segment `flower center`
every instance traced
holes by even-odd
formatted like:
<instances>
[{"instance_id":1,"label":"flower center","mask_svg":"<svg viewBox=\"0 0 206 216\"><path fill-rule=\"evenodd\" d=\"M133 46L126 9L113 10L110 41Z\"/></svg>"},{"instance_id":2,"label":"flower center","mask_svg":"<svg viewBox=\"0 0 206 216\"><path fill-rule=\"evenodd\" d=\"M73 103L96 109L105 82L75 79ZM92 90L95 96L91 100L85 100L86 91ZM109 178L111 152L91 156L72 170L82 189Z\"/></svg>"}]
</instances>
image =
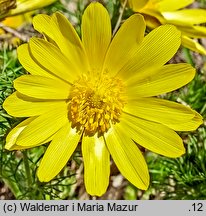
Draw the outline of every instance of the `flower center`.
<instances>
[{"instance_id":1,"label":"flower center","mask_svg":"<svg viewBox=\"0 0 206 216\"><path fill-rule=\"evenodd\" d=\"M75 82L72 88L70 96L69 117L72 123L72 127L76 127L77 130L84 131L85 135L92 136L97 133L99 137L100 136L107 132L111 126L111 124L114 124L118 122L125 102L124 91L124 87L123 82L119 79L105 75L101 78L96 78L90 77L83 75L80 79Z\"/></svg>"}]
</instances>

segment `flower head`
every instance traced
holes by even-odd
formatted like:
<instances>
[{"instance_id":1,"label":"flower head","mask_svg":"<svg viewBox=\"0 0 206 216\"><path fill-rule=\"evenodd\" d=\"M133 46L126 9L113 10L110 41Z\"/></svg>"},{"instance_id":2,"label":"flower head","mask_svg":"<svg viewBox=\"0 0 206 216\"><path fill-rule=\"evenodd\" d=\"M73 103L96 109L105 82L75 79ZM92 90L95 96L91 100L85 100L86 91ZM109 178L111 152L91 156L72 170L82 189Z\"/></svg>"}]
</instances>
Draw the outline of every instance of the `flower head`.
<instances>
[{"instance_id":1,"label":"flower head","mask_svg":"<svg viewBox=\"0 0 206 216\"><path fill-rule=\"evenodd\" d=\"M110 155L123 175L135 186L144 190L149 186L149 175L147 165L136 143L159 154L171 157L181 156L185 151L182 140L173 130L184 131L195 130L202 122L202 118L198 113L189 108L177 103L154 97L160 94L174 90L186 84L193 79L196 70L187 64L179 64L163 65L175 54L181 43L180 33L173 25L167 25L159 27L144 37L145 23L142 16L136 14L126 20L112 40L110 17L105 8L99 3L91 3L86 9L82 18L81 34L82 38L80 39L70 22L60 13L55 13L51 16L43 15L37 15L33 21L35 29L42 33L45 39L32 38L28 44L21 45L18 49L18 57L22 65L31 74L21 76L14 81L14 86L17 91L7 98L3 105L9 114L18 117L29 117L11 130L7 137L6 149L10 150L31 148L50 142L39 167L37 174L40 181L49 181L61 171L80 142L84 165L84 176L86 189L89 194L100 196L105 192L109 184L110 166Z\"/></svg>"},{"instance_id":2,"label":"flower head","mask_svg":"<svg viewBox=\"0 0 206 216\"><path fill-rule=\"evenodd\" d=\"M192 50L200 53L206 55L206 49L194 39L201 38L206 38L206 27L198 25L206 22L206 10L202 9L181 9L187 6L194 2L194 0L148 0L129 0L129 5L134 11L139 12L143 14L147 24L150 28L154 28L162 24L166 24L166 23L175 25L182 33L182 45Z\"/></svg>"}]
</instances>

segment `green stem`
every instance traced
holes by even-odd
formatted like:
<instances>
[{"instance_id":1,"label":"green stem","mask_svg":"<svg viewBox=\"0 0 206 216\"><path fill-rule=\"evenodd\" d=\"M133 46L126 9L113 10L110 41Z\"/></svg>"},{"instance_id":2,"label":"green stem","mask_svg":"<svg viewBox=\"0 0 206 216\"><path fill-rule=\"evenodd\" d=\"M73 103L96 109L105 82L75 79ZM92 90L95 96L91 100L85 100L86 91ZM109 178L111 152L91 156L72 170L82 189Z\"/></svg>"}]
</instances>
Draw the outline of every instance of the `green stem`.
<instances>
[{"instance_id":1,"label":"green stem","mask_svg":"<svg viewBox=\"0 0 206 216\"><path fill-rule=\"evenodd\" d=\"M18 198L22 194L19 188L17 183L11 179L10 175L12 175L6 171L5 167L5 163L3 161L3 151L1 148L0 155L0 161L1 165L0 170L0 180L4 182L4 183L10 190L15 197L16 198Z\"/></svg>"},{"instance_id":2,"label":"green stem","mask_svg":"<svg viewBox=\"0 0 206 216\"><path fill-rule=\"evenodd\" d=\"M113 31L113 34L114 36L117 31L121 23L124 11L128 0L125 0L123 4L122 9L120 12L117 22Z\"/></svg>"},{"instance_id":3,"label":"green stem","mask_svg":"<svg viewBox=\"0 0 206 216\"><path fill-rule=\"evenodd\" d=\"M186 61L194 67L195 67L195 62L194 64L193 58L189 49L184 47L183 46L182 50Z\"/></svg>"},{"instance_id":4,"label":"green stem","mask_svg":"<svg viewBox=\"0 0 206 216\"><path fill-rule=\"evenodd\" d=\"M30 170L28 156L27 155L27 151L25 151L27 150L23 151L23 158L25 170L26 171L27 181L28 187L31 187L32 183L32 179Z\"/></svg>"},{"instance_id":5,"label":"green stem","mask_svg":"<svg viewBox=\"0 0 206 216\"><path fill-rule=\"evenodd\" d=\"M2 177L2 180L5 184L11 191L12 193L15 197L15 198L19 199L17 198L22 195L21 191L20 191L17 183L13 181L8 178L4 177Z\"/></svg>"}]
</instances>

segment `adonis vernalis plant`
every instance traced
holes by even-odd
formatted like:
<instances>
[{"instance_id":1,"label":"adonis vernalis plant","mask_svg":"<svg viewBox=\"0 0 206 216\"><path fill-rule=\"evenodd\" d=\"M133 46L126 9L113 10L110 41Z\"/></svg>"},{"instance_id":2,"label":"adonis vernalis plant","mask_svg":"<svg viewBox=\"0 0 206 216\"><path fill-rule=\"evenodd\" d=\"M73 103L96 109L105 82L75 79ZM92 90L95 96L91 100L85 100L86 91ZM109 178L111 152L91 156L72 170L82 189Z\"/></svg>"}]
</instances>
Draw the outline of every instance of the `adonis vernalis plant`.
<instances>
[{"instance_id":1,"label":"adonis vernalis plant","mask_svg":"<svg viewBox=\"0 0 206 216\"><path fill-rule=\"evenodd\" d=\"M192 50L202 54L206 56L206 49L199 43L194 39L202 38L206 38L206 27L199 24L206 23L206 10L197 8L181 9L188 6L194 2L194 0L129 0L129 6L135 11L143 14L146 21L148 27L152 28L156 28L158 26L162 24L166 24L166 23L175 25L182 33L182 45Z\"/></svg>"},{"instance_id":2,"label":"adonis vernalis plant","mask_svg":"<svg viewBox=\"0 0 206 216\"><path fill-rule=\"evenodd\" d=\"M108 12L100 3L95 2L90 4L86 9L82 17L81 40L71 24L61 13L55 13L51 16L45 15L37 15L33 20L34 28L44 35L44 39L33 38L26 44L21 45L18 49L18 58L22 65L31 74L21 76L14 81L15 92L5 100L3 107L10 115L28 118L11 130L6 139L6 150L18 150L30 148L49 143L37 172L39 180L45 182L49 181L57 175L66 164L79 143L81 145L84 167L84 179L87 192L92 195L101 196L106 190L109 184L110 168L110 154L122 175L138 188L145 190L149 187L149 174L146 162L137 145L138 144L149 150L168 157L178 157L185 153L183 141L175 131L186 131L195 130L202 122L202 118L197 112L186 106L155 97L155 96L175 90L190 82L195 77L195 69L187 63L164 65L175 54L181 43L181 34L173 25L164 25L157 28L144 37L146 26L142 15L135 14L125 21L112 39L111 24Z\"/></svg>"}]
</instances>

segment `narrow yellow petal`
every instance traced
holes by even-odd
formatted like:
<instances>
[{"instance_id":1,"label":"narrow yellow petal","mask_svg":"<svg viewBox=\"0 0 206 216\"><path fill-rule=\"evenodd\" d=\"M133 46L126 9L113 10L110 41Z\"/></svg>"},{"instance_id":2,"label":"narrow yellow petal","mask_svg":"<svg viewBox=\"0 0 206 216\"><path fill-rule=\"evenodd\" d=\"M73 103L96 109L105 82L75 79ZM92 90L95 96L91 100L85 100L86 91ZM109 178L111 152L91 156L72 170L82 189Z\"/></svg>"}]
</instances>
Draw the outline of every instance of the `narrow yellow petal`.
<instances>
[{"instance_id":1,"label":"narrow yellow petal","mask_svg":"<svg viewBox=\"0 0 206 216\"><path fill-rule=\"evenodd\" d=\"M125 132L125 128L121 127L121 122L120 124L116 124L106 135L106 144L110 152L115 163L122 174L125 178L129 180L132 184L139 188L143 190L147 190L149 183L149 175L147 165L144 158L142 154L135 143L128 136L127 132Z\"/></svg>"},{"instance_id":2,"label":"narrow yellow petal","mask_svg":"<svg viewBox=\"0 0 206 216\"><path fill-rule=\"evenodd\" d=\"M10 147L5 146L5 150L6 149L10 151L19 150L17 151L24 150L37 147L38 146L45 144L47 142L44 143L40 143L39 145L29 146L21 146L14 144ZM48 141L50 141L49 139Z\"/></svg>"},{"instance_id":3,"label":"narrow yellow petal","mask_svg":"<svg viewBox=\"0 0 206 216\"><path fill-rule=\"evenodd\" d=\"M129 5L134 11L139 12L143 12L147 14L147 12L155 11L159 12L170 11L175 11L185 7L193 3L195 1L193 0L155 0L134 0L129 0Z\"/></svg>"},{"instance_id":4,"label":"narrow yellow petal","mask_svg":"<svg viewBox=\"0 0 206 216\"><path fill-rule=\"evenodd\" d=\"M194 111L188 107L185 106L174 102L156 98L137 98L137 99L129 101L128 102L125 106L123 111L138 117L152 121L158 122L166 125L168 124L172 124L185 123L191 120L195 115Z\"/></svg>"},{"instance_id":5,"label":"narrow yellow petal","mask_svg":"<svg viewBox=\"0 0 206 216\"><path fill-rule=\"evenodd\" d=\"M144 18L146 23L146 25L149 29L153 29L159 27L161 24L160 20L155 17L150 15L144 14Z\"/></svg>"},{"instance_id":6,"label":"narrow yellow petal","mask_svg":"<svg viewBox=\"0 0 206 216\"><path fill-rule=\"evenodd\" d=\"M39 0L32 1L28 0L19 0L17 1L16 2L16 8L11 10L9 14L10 15L15 15L27 12L41 8L49 5L55 2L57 0L43 0L45 1Z\"/></svg>"},{"instance_id":7,"label":"narrow yellow petal","mask_svg":"<svg viewBox=\"0 0 206 216\"><path fill-rule=\"evenodd\" d=\"M109 184L110 166L110 156L104 141L103 137L99 137L99 139L96 134L95 137L89 137L87 136L83 137L82 144L82 150L84 165L84 176L85 186L88 193L93 196L100 196L105 193L107 188Z\"/></svg>"},{"instance_id":8,"label":"narrow yellow petal","mask_svg":"<svg viewBox=\"0 0 206 216\"><path fill-rule=\"evenodd\" d=\"M75 62L70 62L67 57L63 55L61 51L56 46L49 42L42 39L32 38L29 43L30 51L33 59L38 62L38 64L50 73L55 76L68 82L72 82L78 78L78 73L75 68L74 63Z\"/></svg>"},{"instance_id":9,"label":"narrow yellow petal","mask_svg":"<svg viewBox=\"0 0 206 216\"><path fill-rule=\"evenodd\" d=\"M18 15L16 16L10 17L6 17L2 22L4 25L9 27L17 29L18 28L24 24L26 22L27 22L26 16L22 15Z\"/></svg>"},{"instance_id":10,"label":"narrow yellow petal","mask_svg":"<svg viewBox=\"0 0 206 216\"><path fill-rule=\"evenodd\" d=\"M58 12L57 12L52 15L54 16L49 16L44 14L40 14L34 17L33 22L34 28L41 33L45 35L46 39L50 42L54 43L69 60L70 62L74 62L77 64L73 65L76 68L75 71L80 74L83 72L87 72L89 67L88 64L88 60L84 49L81 41L77 33L71 23L67 20L65 16Z\"/></svg>"},{"instance_id":11,"label":"narrow yellow petal","mask_svg":"<svg viewBox=\"0 0 206 216\"><path fill-rule=\"evenodd\" d=\"M171 124L168 124L167 126L174 130L179 131L193 131L197 129L203 122L203 120L202 116L198 113L194 111L195 116L189 121L184 123L174 124L175 123Z\"/></svg>"},{"instance_id":12,"label":"narrow yellow petal","mask_svg":"<svg viewBox=\"0 0 206 216\"><path fill-rule=\"evenodd\" d=\"M43 101L34 98L28 97L17 92L15 92L7 98L6 99L3 104L3 107L7 112L9 114L16 117L24 117L37 116L45 113L53 109L58 109L59 105L61 106L67 102L63 100L61 101L52 100L54 101L42 100Z\"/></svg>"},{"instance_id":13,"label":"narrow yellow petal","mask_svg":"<svg viewBox=\"0 0 206 216\"><path fill-rule=\"evenodd\" d=\"M151 4L150 5L150 0L148 5L147 3L147 7L142 8L140 12L141 13L145 15L146 15L156 18L159 22L159 23L163 24L167 24L167 22L163 16L162 15L160 11L158 10L157 5Z\"/></svg>"},{"instance_id":14,"label":"narrow yellow petal","mask_svg":"<svg viewBox=\"0 0 206 216\"><path fill-rule=\"evenodd\" d=\"M106 53L107 50L111 40L111 24L109 15L107 11L103 6L103 5L97 2L92 2L86 9L83 15L82 20L82 24L81 28L82 32L82 41L89 59L92 72L95 71L99 71L102 69L103 63Z\"/></svg>"},{"instance_id":15,"label":"narrow yellow petal","mask_svg":"<svg viewBox=\"0 0 206 216\"><path fill-rule=\"evenodd\" d=\"M154 96L169 92L177 89L185 85L193 79L195 75L195 70L192 66L188 64L183 63L181 64L169 64L164 66L158 70L154 70L151 75L148 72L148 77L144 77L143 79L138 81L134 77L132 81L131 78L128 83L128 87L127 92L128 96L130 99L134 99L140 97L147 97ZM146 76L146 72L145 70L145 74Z\"/></svg>"},{"instance_id":16,"label":"narrow yellow petal","mask_svg":"<svg viewBox=\"0 0 206 216\"><path fill-rule=\"evenodd\" d=\"M54 110L52 110L38 117L27 126L22 132L19 136L16 143L17 145L26 146L33 146L43 142L53 135L69 121L67 117L68 113L67 108L67 106L59 106L59 108Z\"/></svg>"},{"instance_id":17,"label":"narrow yellow petal","mask_svg":"<svg viewBox=\"0 0 206 216\"><path fill-rule=\"evenodd\" d=\"M89 67L89 65L87 57L84 48L80 39L77 33L72 25L67 19L65 16L58 12L57 12L52 15L50 29L49 27L48 31L52 31L53 37L55 38L53 38L63 54L67 57L70 62L70 63L74 63L73 67L75 72L80 75L84 72L84 73L88 71Z\"/></svg>"},{"instance_id":18,"label":"narrow yellow petal","mask_svg":"<svg viewBox=\"0 0 206 216\"><path fill-rule=\"evenodd\" d=\"M122 114L122 118L120 123L129 136L136 142L140 145L147 149L159 154L169 157L178 157L185 153L185 149L182 140L174 131L167 127L161 124L135 117L127 114Z\"/></svg>"},{"instance_id":19,"label":"narrow yellow petal","mask_svg":"<svg viewBox=\"0 0 206 216\"><path fill-rule=\"evenodd\" d=\"M36 15L33 19L33 23L34 29L43 34L47 37L52 38L50 39L54 40L53 32L51 30L51 16L49 16L45 14L40 14Z\"/></svg>"},{"instance_id":20,"label":"narrow yellow petal","mask_svg":"<svg viewBox=\"0 0 206 216\"><path fill-rule=\"evenodd\" d=\"M135 0L128 0L129 7L133 9L134 11L138 11L144 7L148 2L150 0L137 0L139 1Z\"/></svg>"},{"instance_id":21,"label":"narrow yellow petal","mask_svg":"<svg viewBox=\"0 0 206 216\"><path fill-rule=\"evenodd\" d=\"M10 140L8 139L8 145L9 145L11 146L7 148L7 146L5 146L6 149L10 151L17 150L23 150L33 148L40 146L44 144L46 144L52 140L54 136L53 135L47 138L47 139L40 143L36 144L33 146L27 145L29 146L22 146L18 145L15 143L13 143L17 141L15 140L19 137L16 137L16 139L14 139L14 135L9 136ZM14 132L15 134L15 131Z\"/></svg>"},{"instance_id":22,"label":"narrow yellow petal","mask_svg":"<svg viewBox=\"0 0 206 216\"><path fill-rule=\"evenodd\" d=\"M57 132L52 141L49 145L44 155L37 172L37 175L40 181L44 182L48 182L58 174L66 164L76 148L80 139L80 134L76 133L76 130L71 128L71 125L72 124L68 123Z\"/></svg>"},{"instance_id":23,"label":"narrow yellow petal","mask_svg":"<svg viewBox=\"0 0 206 216\"><path fill-rule=\"evenodd\" d=\"M126 20L117 32L112 41L107 53L104 66L103 71L109 71L110 76L111 75L116 75L119 70L125 65L134 54L144 37L145 29L146 27L143 16L136 14Z\"/></svg>"},{"instance_id":24,"label":"narrow yellow petal","mask_svg":"<svg viewBox=\"0 0 206 216\"><path fill-rule=\"evenodd\" d=\"M162 14L167 21L168 23L176 25L185 26L191 26L194 24L198 24L205 23L206 21L206 10L200 9L183 9L185 10L181 10L170 12L163 12Z\"/></svg>"},{"instance_id":25,"label":"narrow yellow petal","mask_svg":"<svg viewBox=\"0 0 206 216\"><path fill-rule=\"evenodd\" d=\"M27 119L23 121L15 127L10 131L6 138L6 142L5 149L10 150L14 150L16 148L20 150L20 149L24 148L24 147L20 148L22 147L17 148L16 143L16 141L21 132L34 120L37 118L35 117L30 117L32 118L27 118ZM25 147L26 149L27 147L27 146Z\"/></svg>"},{"instance_id":26,"label":"narrow yellow petal","mask_svg":"<svg viewBox=\"0 0 206 216\"><path fill-rule=\"evenodd\" d=\"M182 36L182 44L183 46L188 48L193 51L197 52L203 55L206 55L206 49L196 41L195 40L190 38L186 36Z\"/></svg>"},{"instance_id":27,"label":"narrow yellow petal","mask_svg":"<svg viewBox=\"0 0 206 216\"><path fill-rule=\"evenodd\" d=\"M17 91L28 96L41 99L67 99L69 98L70 90L71 86L65 82L64 82L60 80L56 80L45 77L30 75L22 75L21 77L17 78L14 82L14 86Z\"/></svg>"},{"instance_id":28,"label":"narrow yellow petal","mask_svg":"<svg viewBox=\"0 0 206 216\"><path fill-rule=\"evenodd\" d=\"M47 71L42 67L31 57L31 53L30 53L28 44L24 44L20 46L17 49L18 58L23 67L30 73L33 75L38 75L53 78L55 79L56 77Z\"/></svg>"},{"instance_id":29,"label":"narrow yellow petal","mask_svg":"<svg viewBox=\"0 0 206 216\"><path fill-rule=\"evenodd\" d=\"M183 33L181 34L185 35L189 37L196 38L205 38L206 36L206 27L204 26L198 26L194 25L192 26L178 26L178 29Z\"/></svg>"},{"instance_id":30,"label":"narrow yellow petal","mask_svg":"<svg viewBox=\"0 0 206 216\"><path fill-rule=\"evenodd\" d=\"M159 1L157 0L157 9L158 7L159 11L163 12L164 11L173 11L178 10L187 6L193 3L195 1L193 0L161 0Z\"/></svg>"},{"instance_id":31,"label":"narrow yellow petal","mask_svg":"<svg viewBox=\"0 0 206 216\"><path fill-rule=\"evenodd\" d=\"M148 70L154 70L164 65L167 61L171 59L176 52L180 45L181 41L181 37L180 32L174 26L170 25L162 25L151 32L144 38L141 44L136 51L136 52L130 59L120 70L118 74L120 76L125 80L129 79L129 78L133 80L135 75L135 77L140 77L144 76L148 74Z\"/></svg>"}]
</instances>

